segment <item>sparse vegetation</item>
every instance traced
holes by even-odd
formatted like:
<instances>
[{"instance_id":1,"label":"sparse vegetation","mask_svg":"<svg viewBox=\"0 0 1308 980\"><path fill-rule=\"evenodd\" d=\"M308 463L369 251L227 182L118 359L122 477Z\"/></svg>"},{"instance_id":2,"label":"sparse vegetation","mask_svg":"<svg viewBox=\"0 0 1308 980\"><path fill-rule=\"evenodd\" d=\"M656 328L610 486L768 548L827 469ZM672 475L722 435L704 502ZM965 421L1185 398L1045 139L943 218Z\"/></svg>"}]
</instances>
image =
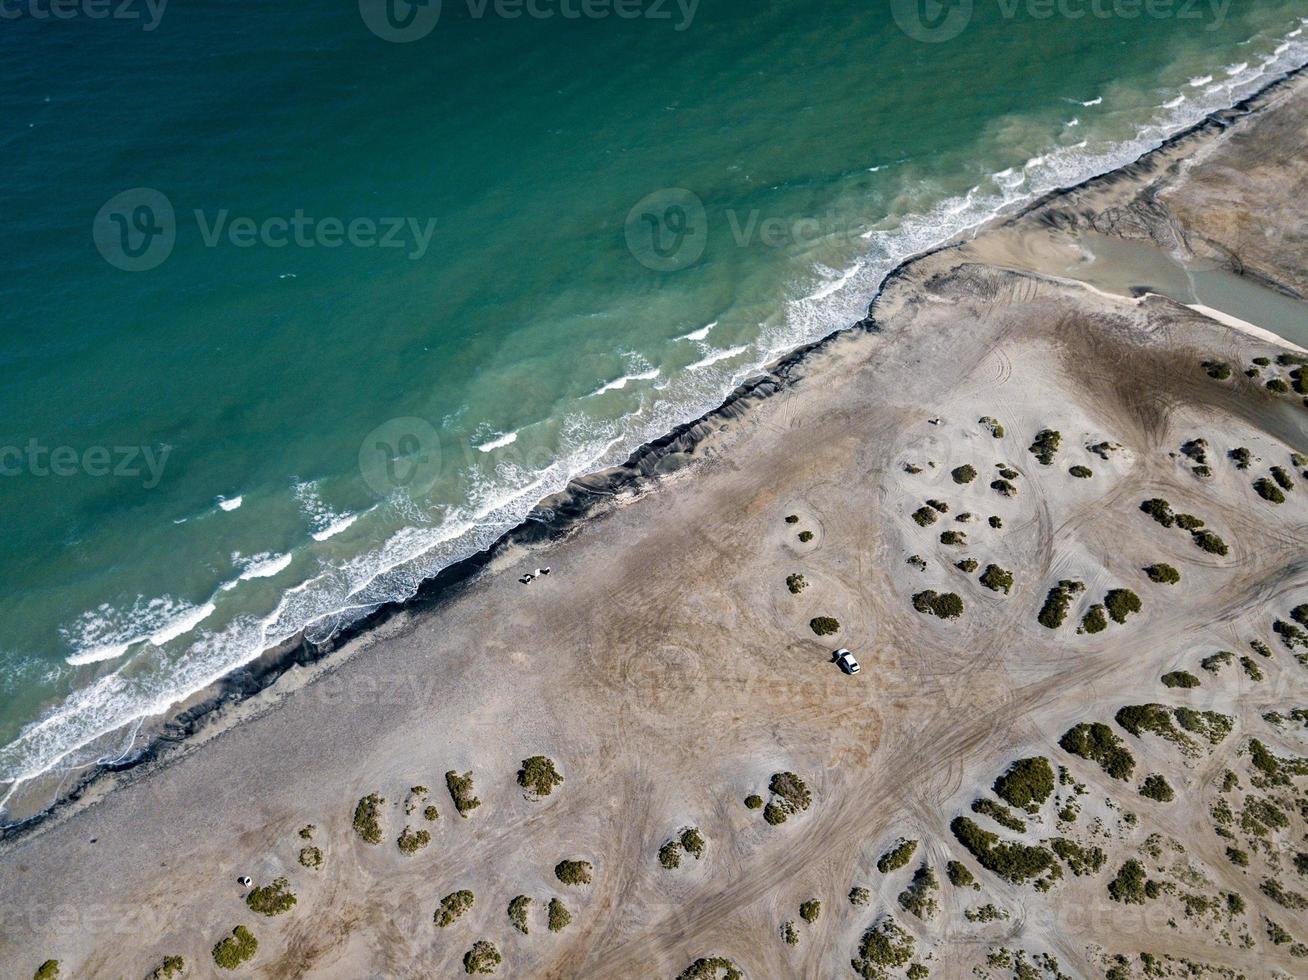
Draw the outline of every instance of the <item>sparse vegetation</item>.
<instances>
[{"instance_id":1,"label":"sparse vegetation","mask_svg":"<svg viewBox=\"0 0 1308 980\"><path fill-rule=\"evenodd\" d=\"M164 957L162 963L150 975L148 980L173 980L185 973L185 960L182 956L169 955Z\"/></svg>"},{"instance_id":2,"label":"sparse vegetation","mask_svg":"<svg viewBox=\"0 0 1308 980\"><path fill-rule=\"evenodd\" d=\"M965 464L954 468L951 472L951 476L955 483L961 485L969 484L976 478L977 474L976 469L969 464Z\"/></svg>"},{"instance_id":3,"label":"sparse vegetation","mask_svg":"<svg viewBox=\"0 0 1308 980\"><path fill-rule=\"evenodd\" d=\"M1002 528L1002 520L998 515L993 515L988 518L989 527L996 529Z\"/></svg>"},{"instance_id":4,"label":"sparse vegetation","mask_svg":"<svg viewBox=\"0 0 1308 980\"><path fill-rule=\"evenodd\" d=\"M1232 372L1231 367L1226 362L1212 361L1202 361L1202 366L1210 378L1220 381L1230 379Z\"/></svg>"},{"instance_id":5,"label":"sparse vegetation","mask_svg":"<svg viewBox=\"0 0 1308 980\"><path fill-rule=\"evenodd\" d=\"M1146 885L1147 879L1144 866L1137 859L1129 859L1121 867L1116 876L1107 886L1108 893L1113 900L1127 904L1144 904L1146 897Z\"/></svg>"},{"instance_id":6,"label":"sparse vegetation","mask_svg":"<svg viewBox=\"0 0 1308 980\"><path fill-rule=\"evenodd\" d=\"M962 546L967 543L965 533L957 530L949 530L941 533L939 539L942 544Z\"/></svg>"},{"instance_id":7,"label":"sparse vegetation","mask_svg":"<svg viewBox=\"0 0 1308 980\"><path fill-rule=\"evenodd\" d=\"M1058 629L1065 620L1072 598L1085 589L1084 584L1078 581L1065 579L1049 590L1045 601L1037 617L1039 623L1049 629Z\"/></svg>"},{"instance_id":8,"label":"sparse vegetation","mask_svg":"<svg viewBox=\"0 0 1308 980\"><path fill-rule=\"evenodd\" d=\"M1033 812L1050 797L1054 789L1054 773L1047 759L1041 756L1016 760L1007 771L994 781L993 790L999 798L1017 808Z\"/></svg>"},{"instance_id":9,"label":"sparse vegetation","mask_svg":"<svg viewBox=\"0 0 1308 980\"><path fill-rule=\"evenodd\" d=\"M810 629L818 636L824 636L833 634L839 631L840 625L838 621L832 617L820 616L810 620Z\"/></svg>"},{"instance_id":10,"label":"sparse vegetation","mask_svg":"<svg viewBox=\"0 0 1308 980\"><path fill-rule=\"evenodd\" d=\"M34 975L34 980L57 980L60 976L60 966L58 961L53 959L48 959L39 966Z\"/></svg>"},{"instance_id":11,"label":"sparse vegetation","mask_svg":"<svg viewBox=\"0 0 1308 980\"><path fill-rule=\"evenodd\" d=\"M1269 472L1281 489L1289 491L1294 490L1294 482L1286 470L1279 466L1270 466Z\"/></svg>"},{"instance_id":12,"label":"sparse vegetation","mask_svg":"<svg viewBox=\"0 0 1308 980\"><path fill-rule=\"evenodd\" d=\"M931 614L943 619L953 619L961 615L964 609L963 600L955 593L938 593L933 590L925 590L914 595L912 601L915 610L924 614Z\"/></svg>"},{"instance_id":13,"label":"sparse vegetation","mask_svg":"<svg viewBox=\"0 0 1308 980\"><path fill-rule=\"evenodd\" d=\"M1279 504L1284 503L1285 497L1281 490L1271 481L1265 478L1260 478L1253 483L1253 487L1260 497L1265 500L1274 504Z\"/></svg>"},{"instance_id":14,"label":"sparse vegetation","mask_svg":"<svg viewBox=\"0 0 1308 980\"><path fill-rule=\"evenodd\" d=\"M381 805L386 801L377 794L373 793L360 799L356 806L353 818L353 827L358 836L367 843L375 845L382 843L383 834L379 819Z\"/></svg>"},{"instance_id":15,"label":"sparse vegetation","mask_svg":"<svg viewBox=\"0 0 1308 980\"><path fill-rule=\"evenodd\" d=\"M550 932L561 932L572 920L571 914L562 901L557 898L552 898L547 907L548 928Z\"/></svg>"},{"instance_id":16,"label":"sparse vegetation","mask_svg":"<svg viewBox=\"0 0 1308 980\"><path fill-rule=\"evenodd\" d=\"M939 890L938 880L933 870L925 862L916 870L908 887L898 895L897 900L902 909L923 920L929 919L937 912L939 907L934 893Z\"/></svg>"},{"instance_id":17,"label":"sparse vegetation","mask_svg":"<svg viewBox=\"0 0 1308 980\"><path fill-rule=\"evenodd\" d=\"M918 845L918 841L901 839L898 843L880 857L877 863L878 870L883 874L887 874L906 865L912 857Z\"/></svg>"},{"instance_id":18,"label":"sparse vegetation","mask_svg":"<svg viewBox=\"0 0 1308 980\"><path fill-rule=\"evenodd\" d=\"M780 928L780 935L782 939L787 945L796 946L799 941L799 936L798 931L793 920L786 920Z\"/></svg>"},{"instance_id":19,"label":"sparse vegetation","mask_svg":"<svg viewBox=\"0 0 1308 980\"><path fill-rule=\"evenodd\" d=\"M445 775L446 785L456 809L461 816L466 818L472 810L480 806L481 802L474 794L473 780L471 770L461 775L451 769Z\"/></svg>"},{"instance_id":20,"label":"sparse vegetation","mask_svg":"<svg viewBox=\"0 0 1308 980\"><path fill-rule=\"evenodd\" d=\"M1089 468L1083 465L1074 465L1069 468L1069 474L1074 477L1080 479L1090 479L1093 475L1093 471Z\"/></svg>"},{"instance_id":21,"label":"sparse vegetation","mask_svg":"<svg viewBox=\"0 0 1308 980\"><path fill-rule=\"evenodd\" d=\"M1003 437L1005 433L1003 425L997 420L988 416L983 416L977 422L988 429L994 438L999 439Z\"/></svg>"},{"instance_id":22,"label":"sparse vegetation","mask_svg":"<svg viewBox=\"0 0 1308 980\"><path fill-rule=\"evenodd\" d=\"M790 524L795 524L799 522L799 516L794 514L785 516L785 523Z\"/></svg>"},{"instance_id":23,"label":"sparse vegetation","mask_svg":"<svg viewBox=\"0 0 1308 980\"><path fill-rule=\"evenodd\" d=\"M1130 589L1112 589L1105 595L1104 604L1110 618L1118 624L1123 624L1131 613L1139 613L1142 608L1142 603L1137 594Z\"/></svg>"},{"instance_id":24,"label":"sparse vegetation","mask_svg":"<svg viewBox=\"0 0 1308 980\"><path fill-rule=\"evenodd\" d=\"M863 933L857 953L851 964L856 975L864 980L881 980L888 976L887 970L904 966L912 959L915 949L915 940L891 916L886 916Z\"/></svg>"},{"instance_id":25,"label":"sparse vegetation","mask_svg":"<svg viewBox=\"0 0 1308 980\"><path fill-rule=\"evenodd\" d=\"M1184 670L1175 670L1162 675L1161 680L1166 687L1173 688L1194 688L1200 686L1200 681L1196 676Z\"/></svg>"},{"instance_id":26,"label":"sparse vegetation","mask_svg":"<svg viewBox=\"0 0 1308 980\"><path fill-rule=\"evenodd\" d=\"M258 943L256 938L244 925L238 925L233 930L232 934L215 945L212 950L212 957L218 968L232 970L237 968L254 957L257 953Z\"/></svg>"},{"instance_id":27,"label":"sparse vegetation","mask_svg":"<svg viewBox=\"0 0 1308 980\"><path fill-rule=\"evenodd\" d=\"M1160 774L1151 774L1144 779L1139 789L1140 795L1159 802L1171 802L1175 796L1174 792L1167 780Z\"/></svg>"},{"instance_id":28,"label":"sparse vegetation","mask_svg":"<svg viewBox=\"0 0 1308 980\"><path fill-rule=\"evenodd\" d=\"M1051 880L1062 875L1053 852L1043 847L1034 847L1016 842L1002 840L998 835L982 829L967 817L959 815L949 825L955 836L983 867L1013 883L1018 883L1047 874Z\"/></svg>"},{"instance_id":29,"label":"sparse vegetation","mask_svg":"<svg viewBox=\"0 0 1308 980\"><path fill-rule=\"evenodd\" d=\"M525 935L529 934L528 918L532 902L530 897L523 895L518 895L511 900L507 909L507 914L510 922L516 930Z\"/></svg>"},{"instance_id":30,"label":"sparse vegetation","mask_svg":"<svg viewBox=\"0 0 1308 980\"><path fill-rule=\"evenodd\" d=\"M1102 604L1096 603L1090 606L1085 614L1078 631L1089 634L1095 634L1101 632L1107 628L1107 618L1105 608Z\"/></svg>"},{"instance_id":31,"label":"sparse vegetation","mask_svg":"<svg viewBox=\"0 0 1308 980\"><path fill-rule=\"evenodd\" d=\"M1216 534L1207 530L1196 530L1192 532L1192 537L1196 545L1206 552L1224 557L1228 554L1229 550L1225 542Z\"/></svg>"},{"instance_id":32,"label":"sparse vegetation","mask_svg":"<svg viewBox=\"0 0 1308 980\"><path fill-rule=\"evenodd\" d=\"M821 909L821 904L819 900L815 899L810 899L800 904L800 917L806 922L810 924L814 923L819 917Z\"/></svg>"},{"instance_id":33,"label":"sparse vegetation","mask_svg":"<svg viewBox=\"0 0 1308 980\"><path fill-rule=\"evenodd\" d=\"M1099 764L1105 773L1114 778L1124 780L1129 779L1134 769L1134 758L1108 726L1101 723L1079 723L1062 735L1059 745L1069 753Z\"/></svg>"},{"instance_id":34,"label":"sparse vegetation","mask_svg":"<svg viewBox=\"0 0 1308 980\"><path fill-rule=\"evenodd\" d=\"M475 901L474 894L468 890L460 890L449 894L442 898L438 907L434 914L434 922L438 927L445 928L453 923L473 907Z\"/></svg>"},{"instance_id":35,"label":"sparse vegetation","mask_svg":"<svg viewBox=\"0 0 1308 980\"><path fill-rule=\"evenodd\" d=\"M682 831L680 841L682 848L697 860L701 859L706 847L706 841L698 829L693 826Z\"/></svg>"},{"instance_id":36,"label":"sparse vegetation","mask_svg":"<svg viewBox=\"0 0 1308 980\"><path fill-rule=\"evenodd\" d=\"M793 573L787 576L786 583L787 587L791 594L799 594L807 587L807 583L803 574L797 573Z\"/></svg>"},{"instance_id":37,"label":"sparse vegetation","mask_svg":"<svg viewBox=\"0 0 1308 980\"><path fill-rule=\"evenodd\" d=\"M1248 469L1254 459L1251 452L1247 447L1237 447L1230 450L1227 455L1234 463L1238 469L1243 470Z\"/></svg>"},{"instance_id":38,"label":"sparse vegetation","mask_svg":"<svg viewBox=\"0 0 1308 980\"><path fill-rule=\"evenodd\" d=\"M302 828L298 832L298 836L305 840L311 840L316 829L314 825L310 824Z\"/></svg>"},{"instance_id":39,"label":"sparse vegetation","mask_svg":"<svg viewBox=\"0 0 1308 980\"><path fill-rule=\"evenodd\" d=\"M813 531L805 530L798 533L797 538L802 543L807 543L814 538Z\"/></svg>"},{"instance_id":40,"label":"sparse vegetation","mask_svg":"<svg viewBox=\"0 0 1308 980\"><path fill-rule=\"evenodd\" d=\"M744 803L747 808L753 810L761 809L764 804L762 797L757 794L750 794L745 798Z\"/></svg>"},{"instance_id":41,"label":"sparse vegetation","mask_svg":"<svg viewBox=\"0 0 1308 980\"><path fill-rule=\"evenodd\" d=\"M920 526L925 527L934 523L939 519L936 511L929 507L923 506L914 512L912 516L913 520Z\"/></svg>"},{"instance_id":42,"label":"sparse vegetation","mask_svg":"<svg viewBox=\"0 0 1308 980\"><path fill-rule=\"evenodd\" d=\"M992 563L985 568L979 579L980 584L989 589L998 592L1009 593L1013 584L1013 576L1011 572Z\"/></svg>"},{"instance_id":43,"label":"sparse vegetation","mask_svg":"<svg viewBox=\"0 0 1308 980\"><path fill-rule=\"evenodd\" d=\"M322 850L314 845L300 849L298 857L299 864L304 867L313 870L320 870L324 864L324 856Z\"/></svg>"},{"instance_id":44,"label":"sparse vegetation","mask_svg":"<svg viewBox=\"0 0 1308 980\"><path fill-rule=\"evenodd\" d=\"M555 788L563 783L563 777L558 772L553 761L548 757L537 755L523 760L517 775L518 785L537 798L547 797Z\"/></svg>"},{"instance_id":45,"label":"sparse vegetation","mask_svg":"<svg viewBox=\"0 0 1308 980\"><path fill-rule=\"evenodd\" d=\"M965 865L955 860L949 860L946 865L946 875L951 884L956 887L972 887L975 883L975 877Z\"/></svg>"},{"instance_id":46,"label":"sparse vegetation","mask_svg":"<svg viewBox=\"0 0 1308 980\"><path fill-rule=\"evenodd\" d=\"M1050 429L1043 429L1037 435L1029 450L1042 465L1051 465L1061 443L1061 435L1058 431Z\"/></svg>"},{"instance_id":47,"label":"sparse vegetation","mask_svg":"<svg viewBox=\"0 0 1308 980\"><path fill-rule=\"evenodd\" d=\"M851 888L848 898L851 904L857 907L867 906L871 899L871 892L867 888L860 886L855 886Z\"/></svg>"},{"instance_id":48,"label":"sparse vegetation","mask_svg":"<svg viewBox=\"0 0 1308 980\"><path fill-rule=\"evenodd\" d=\"M246 897L246 904L252 911L270 917L285 913L295 906L297 898L289 889L289 882L285 877L279 877L268 885L254 888Z\"/></svg>"},{"instance_id":49,"label":"sparse vegetation","mask_svg":"<svg viewBox=\"0 0 1308 980\"><path fill-rule=\"evenodd\" d=\"M592 866L589 862L578 860L564 860L555 865L555 875L559 881L567 885L589 885L592 880Z\"/></svg>"},{"instance_id":50,"label":"sparse vegetation","mask_svg":"<svg viewBox=\"0 0 1308 980\"><path fill-rule=\"evenodd\" d=\"M969 574L975 571L978 566L978 562L973 558L966 558L955 563L955 567L964 572Z\"/></svg>"},{"instance_id":51,"label":"sparse vegetation","mask_svg":"<svg viewBox=\"0 0 1308 980\"><path fill-rule=\"evenodd\" d=\"M1176 584L1180 582L1180 575L1177 569L1169 564L1163 563L1155 563L1144 568L1145 573L1152 582L1163 584Z\"/></svg>"},{"instance_id":52,"label":"sparse vegetation","mask_svg":"<svg viewBox=\"0 0 1308 980\"><path fill-rule=\"evenodd\" d=\"M1017 489L1013 484L1006 479L999 478L990 482L990 488L1004 497L1011 497L1016 495Z\"/></svg>"},{"instance_id":53,"label":"sparse vegetation","mask_svg":"<svg viewBox=\"0 0 1308 980\"><path fill-rule=\"evenodd\" d=\"M465 973L469 975L480 974L493 974L502 961L502 957L494 944L486 940L479 940L464 954L463 963Z\"/></svg>"},{"instance_id":54,"label":"sparse vegetation","mask_svg":"<svg viewBox=\"0 0 1308 980\"><path fill-rule=\"evenodd\" d=\"M429 831L422 829L415 831L406 825L397 839L397 845L400 851L407 855L413 855L430 844L431 836Z\"/></svg>"}]
</instances>

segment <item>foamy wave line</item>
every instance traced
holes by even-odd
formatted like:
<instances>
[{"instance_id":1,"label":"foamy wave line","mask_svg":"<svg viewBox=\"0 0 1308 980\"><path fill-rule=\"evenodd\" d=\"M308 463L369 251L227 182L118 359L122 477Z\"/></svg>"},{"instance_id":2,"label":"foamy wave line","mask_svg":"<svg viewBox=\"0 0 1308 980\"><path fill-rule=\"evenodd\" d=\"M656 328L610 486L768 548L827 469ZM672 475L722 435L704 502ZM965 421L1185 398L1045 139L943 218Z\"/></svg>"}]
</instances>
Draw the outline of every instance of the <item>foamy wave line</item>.
<instances>
[{"instance_id":1,"label":"foamy wave line","mask_svg":"<svg viewBox=\"0 0 1308 980\"><path fill-rule=\"evenodd\" d=\"M703 375L708 383L688 389L686 378L677 378L649 418L627 431L597 434L538 477L481 502L470 515L465 509L437 528L411 528L393 535L377 553L367 554L285 591L276 608L266 618L240 617L217 634L204 634L155 688L149 680L115 671L74 692L49 714L25 727L16 739L0 749L0 772L11 782L23 781L54 768L78 750L176 704L302 630L322 640L388 601L404 601L432 574L486 546L523 519L537 500L564 487L572 477L589 471L720 403L725 390L779 352L823 335L874 293L876 284L896 263L987 220L984 207L1005 207L1056 186L1071 184L1130 162L1169 133L1184 128L1219 106L1197 102L1178 107L1166 121L1143 124L1136 139L1119 144L1114 153L1062 157L1059 150L1029 164L1011 188L1003 183L1006 172L994 175L1005 193L976 199L974 211L946 217L941 207L892 231L875 234L879 255L848 281L860 286L857 299L848 288L827 295L836 301L825 304L812 297L790 303L783 328L764 334L754 346L754 358L717 384L717 376ZM1239 100L1273 76L1306 60L1300 43L1221 87ZM714 354L714 361L746 352L744 347ZM670 392L687 396L674 402ZM335 585L319 595L315 588Z\"/></svg>"},{"instance_id":2,"label":"foamy wave line","mask_svg":"<svg viewBox=\"0 0 1308 980\"><path fill-rule=\"evenodd\" d=\"M698 371L724 360L735 357L746 352L750 348L746 345L742 345L713 351L701 359L687 366L686 371Z\"/></svg>"},{"instance_id":3,"label":"foamy wave line","mask_svg":"<svg viewBox=\"0 0 1308 980\"><path fill-rule=\"evenodd\" d=\"M718 325L718 321L715 320L696 330L676 338L677 340L702 341L706 339L712 329Z\"/></svg>"},{"instance_id":4,"label":"foamy wave line","mask_svg":"<svg viewBox=\"0 0 1308 980\"><path fill-rule=\"evenodd\" d=\"M504 447L516 442L518 435L517 431L513 431L494 438L475 447L482 453L488 453L492 452L496 449Z\"/></svg>"},{"instance_id":5,"label":"foamy wave line","mask_svg":"<svg viewBox=\"0 0 1308 980\"><path fill-rule=\"evenodd\" d=\"M349 528L358 520L358 514L351 514L339 518L322 530L310 534L315 541L325 541Z\"/></svg>"},{"instance_id":6,"label":"foamy wave line","mask_svg":"<svg viewBox=\"0 0 1308 980\"><path fill-rule=\"evenodd\" d=\"M625 389L626 385L633 381L652 380L660 376L660 371L657 367L647 371L623 375L616 379L606 383L585 397L594 397L613 390L620 390Z\"/></svg>"},{"instance_id":7,"label":"foamy wave line","mask_svg":"<svg viewBox=\"0 0 1308 980\"><path fill-rule=\"evenodd\" d=\"M220 497L218 500L218 507L224 511L233 511L241 507L243 503L243 496L237 496L229 499Z\"/></svg>"}]
</instances>

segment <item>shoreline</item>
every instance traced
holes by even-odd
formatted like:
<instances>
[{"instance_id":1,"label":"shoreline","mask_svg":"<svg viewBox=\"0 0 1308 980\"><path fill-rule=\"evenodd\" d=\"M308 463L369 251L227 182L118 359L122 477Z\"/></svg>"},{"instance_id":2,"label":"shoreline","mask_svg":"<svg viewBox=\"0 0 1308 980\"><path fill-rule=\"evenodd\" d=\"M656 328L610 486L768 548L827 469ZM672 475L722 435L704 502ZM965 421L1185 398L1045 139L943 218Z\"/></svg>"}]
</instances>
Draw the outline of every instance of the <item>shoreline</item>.
<instances>
[{"instance_id":1,"label":"shoreline","mask_svg":"<svg viewBox=\"0 0 1308 980\"><path fill-rule=\"evenodd\" d=\"M563 490L539 501L522 521L479 552L450 565L423 581L411 598L388 602L321 645L308 642L301 632L237 668L156 718L139 719L141 746L113 762L96 764L58 792L55 800L41 811L0 825L0 848L57 824L133 780L154 771L250 717L275 707L278 700L294 690L282 690L278 682L296 667L330 673L349 659L349 653L333 658L333 653L382 639L389 628L403 629L410 621L454 599L483 572L517 551L559 542L602 515L614 501L629 502L658 487L662 481L697 459L696 450L719 426L742 419L758 403L794 386L799 368L847 334L879 332L877 309L887 292L926 259L963 246L989 230L1014 224L1032 212L1079 193L1162 172L1166 157L1190 147L1192 141L1218 137L1237 121L1259 110L1274 93L1308 73L1308 62L1282 73L1233 105L1214 111L1169 136L1131 162L1000 210L975 226L902 260L884 276L862 319L788 352L733 389L717 407L636 448L622 464L573 478Z\"/></svg>"}]
</instances>

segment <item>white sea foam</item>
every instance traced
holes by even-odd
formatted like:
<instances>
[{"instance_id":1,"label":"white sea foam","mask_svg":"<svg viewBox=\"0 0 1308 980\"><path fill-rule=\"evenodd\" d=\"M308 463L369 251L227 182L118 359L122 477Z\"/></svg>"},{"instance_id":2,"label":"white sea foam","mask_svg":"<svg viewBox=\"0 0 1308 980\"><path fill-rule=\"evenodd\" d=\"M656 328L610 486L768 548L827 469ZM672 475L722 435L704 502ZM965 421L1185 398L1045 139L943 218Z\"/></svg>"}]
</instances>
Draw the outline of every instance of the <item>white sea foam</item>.
<instances>
[{"instance_id":1,"label":"white sea foam","mask_svg":"<svg viewBox=\"0 0 1308 980\"><path fill-rule=\"evenodd\" d=\"M216 609L214 602L208 602L201 606L195 607L184 613L150 636L149 641L155 646L162 646L170 641L188 633L211 615Z\"/></svg>"},{"instance_id":2,"label":"white sea foam","mask_svg":"<svg viewBox=\"0 0 1308 980\"><path fill-rule=\"evenodd\" d=\"M243 495L228 499L221 497L218 498L218 506L224 511L233 511L241 507L243 502Z\"/></svg>"},{"instance_id":3,"label":"white sea foam","mask_svg":"<svg viewBox=\"0 0 1308 980\"><path fill-rule=\"evenodd\" d=\"M1168 109L1174 109L1182 105L1186 100L1184 95L1180 95L1173 99L1166 102L1161 105L1161 108Z\"/></svg>"},{"instance_id":4,"label":"white sea foam","mask_svg":"<svg viewBox=\"0 0 1308 980\"><path fill-rule=\"evenodd\" d=\"M516 442L519 434L515 431L498 436L475 447L482 453L488 453L492 452L496 449L504 447Z\"/></svg>"},{"instance_id":5,"label":"white sea foam","mask_svg":"<svg viewBox=\"0 0 1308 980\"><path fill-rule=\"evenodd\" d=\"M1100 104L1104 101L1101 95L1090 100L1082 101L1079 103L1085 107L1092 107Z\"/></svg>"},{"instance_id":6,"label":"white sea foam","mask_svg":"<svg viewBox=\"0 0 1308 980\"><path fill-rule=\"evenodd\" d=\"M1213 81L1213 75L1203 75L1190 78L1188 84L1192 87L1198 88L1208 84Z\"/></svg>"},{"instance_id":7,"label":"white sea foam","mask_svg":"<svg viewBox=\"0 0 1308 980\"><path fill-rule=\"evenodd\" d=\"M310 534L315 541L325 541L349 528L358 520L358 514L350 514L338 518L322 530L316 531Z\"/></svg>"},{"instance_id":8,"label":"white sea foam","mask_svg":"<svg viewBox=\"0 0 1308 980\"><path fill-rule=\"evenodd\" d=\"M612 390L623 390L629 382L655 379L660 375L660 371L657 367L646 371L622 375L618 378L602 385L585 397L591 397L603 394Z\"/></svg>"},{"instance_id":9,"label":"white sea foam","mask_svg":"<svg viewBox=\"0 0 1308 980\"><path fill-rule=\"evenodd\" d=\"M1248 62L1239 62L1241 63L1225 66L1223 69L1228 76L1235 76L1240 74L1246 70L1249 67Z\"/></svg>"},{"instance_id":10,"label":"white sea foam","mask_svg":"<svg viewBox=\"0 0 1308 980\"><path fill-rule=\"evenodd\" d=\"M724 349L714 350L699 360L687 366L686 371L696 371L705 368L724 360L738 356L744 353L750 348L746 345L741 345Z\"/></svg>"},{"instance_id":11,"label":"white sea foam","mask_svg":"<svg viewBox=\"0 0 1308 980\"><path fill-rule=\"evenodd\" d=\"M242 581L272 577L289 567L293 560L293 556L289 553L284 554L262 553L247 560L247 564L237 578Z\"/></svg>"},{"instance_id":12,"label":"white sea foam","mask_svg":"<svg viewBox=\"0 0 1308 980\"><path fill-rule=\"evenodd\" d=\"M706 339L712 329L718 325L718 321L715 320L696 330L677 338L679 340L702 341Z\"/></svg>"},{"instance_id":13,"label":"white sea foam","mask_svg":"<svg viewBox=\"0 0 1308 980\"><path fill-rule=\"evenodd\" d=\"M293 491L303 513L312 528L311 537L316 541L324 541L347 529L358 519L358 515L349 513L335 511L324 503L320 495L318 484L312 481L304 481L296 484Z\"/></svg>"},{"instance_id":14,"label":"white sea foam","mask_svg":"<svg viewBox=\"0 0 1308 980\"><path fill-rule=\"evenodd\" d=\"M620 461L631 448L711 408L731 386L777 354L861 318L880 280L899 261L986 220L994 210L1122 165L1207 112L1252 93L1271 76L1308 59L1308 48L1299 42L1256 69L1231 72L1226 83L1207 89L1139 128L1135 138L1099 151L1069 146L1032 157L1022 169L1010 168L993 175L997 193L974 194L971 208L957 209L958 198L868 235L868 257L834 278L845 286L834 292L817 291L787 304L784 315L768 323L755 343L712 353L671 378L656 403L645 414L606 421L569 417L564 420L565 450L544 472L527 472L505 462L473 485L467 500L442 514L437 523L419 523L394 533L380 546L333 567L325 567L284 593L267 616L237 615L218 631L197 626L187 652L147 678L121 667L78 689L0 750L0 777L21 780L52 768L82 748L162 711L303 629L319 641L386 602L408 598L427 576L485 547L522 519L538 499L563 488L574 475ZM156 633L163 625L124 631L111 625L82 635L73 656L128 646ZM747 352L751 355L726 374L698 369Z\"/></svg>"}]
</instances>

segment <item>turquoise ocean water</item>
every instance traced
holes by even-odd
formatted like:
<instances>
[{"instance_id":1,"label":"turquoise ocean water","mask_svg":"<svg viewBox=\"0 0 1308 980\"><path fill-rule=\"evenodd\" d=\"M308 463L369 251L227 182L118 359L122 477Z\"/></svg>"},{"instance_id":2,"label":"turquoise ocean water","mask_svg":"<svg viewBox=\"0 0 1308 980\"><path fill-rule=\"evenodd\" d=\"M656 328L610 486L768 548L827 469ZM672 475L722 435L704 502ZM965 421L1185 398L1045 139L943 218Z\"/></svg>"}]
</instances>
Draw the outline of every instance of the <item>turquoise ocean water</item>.
<instances>
[{"instance_id":1,"label":"turquoise ocean water","mask_svg":"<svg viewBox=\"0 0 1308 980\"><path fill-rule=\"evenodd\" d=\"M0 792L21 791L130 749L136 724L302 628L321 639L453 561L485 546L573 475L622 460L633 447L708 409L768 359L861 318L882 276L898 261L1016 201L1124 163L1177 129L1308 59L1303 3L994 0L840 2L569 0L284 4L203 0L184 5L80 1L55 18L45 0L21 0L0 16L0 210L6 269L0 284L0 624Z\"/></svg>"}]
</instances>

